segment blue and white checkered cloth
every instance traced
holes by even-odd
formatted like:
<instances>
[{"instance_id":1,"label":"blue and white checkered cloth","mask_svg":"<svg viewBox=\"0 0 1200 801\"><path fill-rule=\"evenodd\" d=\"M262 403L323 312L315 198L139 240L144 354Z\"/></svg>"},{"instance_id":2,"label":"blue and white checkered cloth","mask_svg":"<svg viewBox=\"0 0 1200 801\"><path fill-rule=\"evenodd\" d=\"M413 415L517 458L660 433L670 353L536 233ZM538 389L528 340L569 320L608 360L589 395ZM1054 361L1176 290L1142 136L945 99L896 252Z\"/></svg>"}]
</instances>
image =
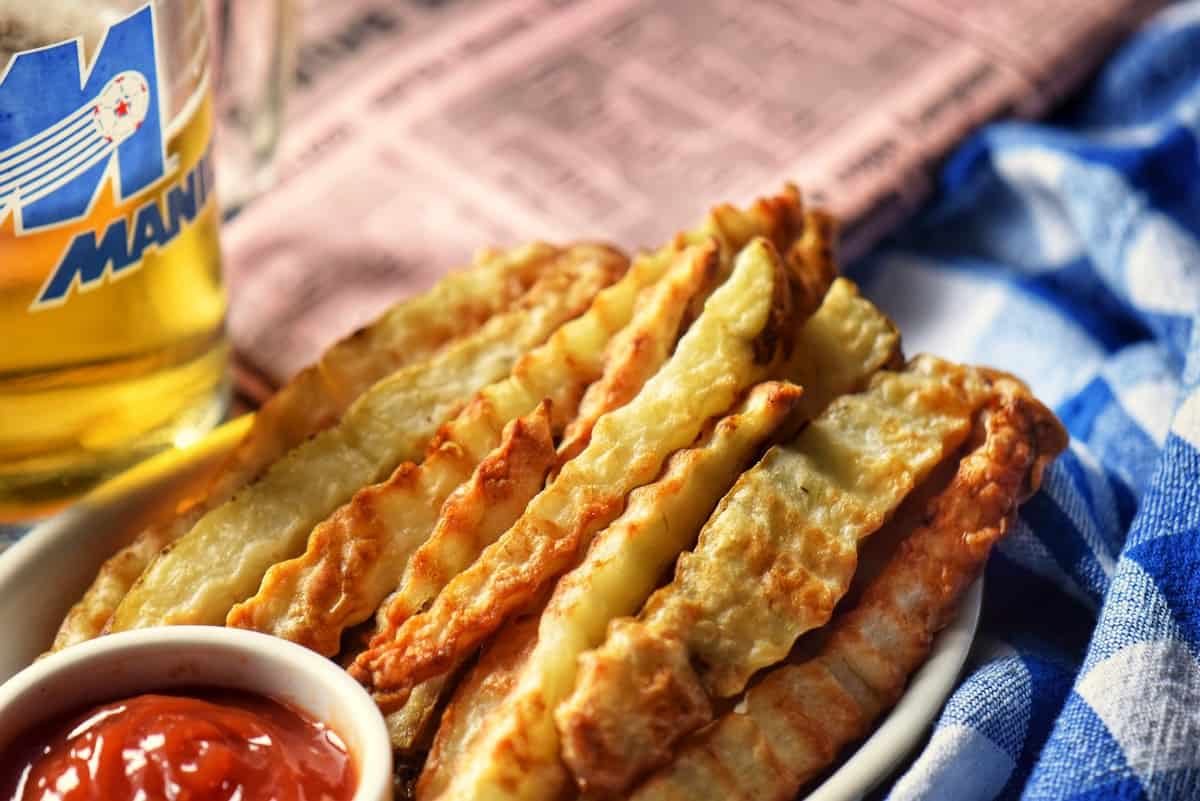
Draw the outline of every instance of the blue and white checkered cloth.
<instances>
[{"instance_id":1,"label":"blue and white checkered cloth","mask_svg":"<svg viewBox=\"0 0 1200 801\"><path fill-rule=\"evenodd\" d=\"M989 559L981 631L964 677L912 766L881 794L890 799L1200 799L1200 33L1200 1L1172 6L1149 23L1109 61L1099 78L1050 124L993 124L959 148L942 170L939 197L902 235L850 271L902 328L908 353L925 351L1014 371L1057 411L1072 436L1071 446L1048 472L1043 491L1022 508L1019 523Z\"/></svg>"}]
</instances>

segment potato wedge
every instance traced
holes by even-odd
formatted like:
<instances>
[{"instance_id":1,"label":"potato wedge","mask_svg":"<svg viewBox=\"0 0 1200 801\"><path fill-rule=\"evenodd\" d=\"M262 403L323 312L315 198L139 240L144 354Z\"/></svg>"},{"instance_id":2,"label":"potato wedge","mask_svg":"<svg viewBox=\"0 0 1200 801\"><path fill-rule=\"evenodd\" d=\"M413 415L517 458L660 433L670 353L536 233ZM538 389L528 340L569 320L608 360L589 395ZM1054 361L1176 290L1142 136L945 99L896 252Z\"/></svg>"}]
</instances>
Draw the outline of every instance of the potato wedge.
<instances>
[{"instance_id":1,"label":"potato wedge","mask_svg":"<svg viewBox=\"0 0 1200 801\"><path fill-rule=\"evenodd\" d=\"M624 259L612 250L596 246L577 246L564 253L558 268L547 272L514 312L492 318L479 331L439 352L426 362L403 369L374 385L350 407L339 423L308 440L273 465L262 478L227 503L209 512L184 536L151 564L115 611L109 626L113 631L157 625L185 623L222 624L232 605L254 593L269 566L300 551L311 528L365 484L376 482L401 462L416 458L442 422L479 389L505 375L523 353L543 341L564 322L580 314L601 288L611 283L624 269Z\"/></svg>"},{"instance_id":2,"label":"potato wedge","mask_svg":"<svg viewBox=\"0 0 1200 801\"><path fill-rule=\"evenodd\" d=\"M145 529L102 566L90 587L64 618L51 650L56 650L98 635L125 594L161 549L184 535L205 513L257 478L276 459L311 436L333 424L370 385L403 366L424 360L451 340L466 336L517 302L561 251L547 244L535 243L504 251L481 252L470 269L449 274L427 292L393 306L376 321L332 346L316 364L299 372L257 411L251 428L203 493L169 520Z\"/></svg>"},{"instance_id":3,"label":"potato wedge","mask_svg":"<svg viewBox=\"0 0 1200 801\"><path fill-rule=\"evenodd\" d=\"M405 621L388 647L373 650L356 665L372 690L404 693L421 681L451 670L514 611L524 605L572 562L594 533L620 514L627 492L652 480L670 453L693 442L705 420L728 409L738 395L764 375L779 355L776 351L783 326L795 326L788 280L773 247L764 239L754 240L737 256L732 276L711 295L701 315L680 341L674 355L630 403L600 418L588 448L564 466L557 478L530 503L520 521L443 589L428 610Z\"/></svg>"},{"instance_id":4,"label":"potato wedge","mask_svg":"<svg viewBox=\"0 0 1200 801\"><path fill-rule=\"evenodd\" d=\"M444 799L517 799L556 798L570 780L559 759L558 738L552 715L553 709L572 690L578 654L602 642L609 619L636 612L679 551L689 546L719 500L792 411L803 392L793 385L770 381L756 386L735 412L716 423L694 447L673 453L661 478L631 492L624 514L598 535L583 562L559 581L537 629L537 643L515 674L513 689L490 715L472 747L460 756Z\"/></svg>"},{"instance_id":5,"label":"potato wedge","mask_svg":"<svg viewBox=\"0 0 1200 801\"><path fill-rule=\"evenodd\" d=\"M869 582L856 607L834 619L829 636L816 655L800 663L772 668L735 708L687 743L671 764L645 782L630 797L638 801L787 801L828 766L842 748L865 734L876 717L897 700L910 673L926 658L933 636L950 619L965 589L981 570L992 545L1008 531L1019 504L1037 490L1045 466L1066 447L1067 437L1058 421L1014 379L996 375L994 395L976 423L976 438L984 440L960 461L954 480L928 504L927 522L910 533L877 576Z\"/></svg>"},{"instance_id":6,"label":"potato wedge","mask_svg":"<svg viewBox=\"0 0 1200 801\"><path fill-rule=\"evenodd\" d=\"M741 477L705 525L694 550L679 556L673 581L652 595L636 620L615 621L605 645L582 656L574 694L555 712L563 742L563 757L582 788L617 794L668 754L670 747L709 715L707 697L725 697L741 691L752 672L785 658L799 634L825 623L854 576L858 540L876 531L923 478L963 442L989 385L979 372L924 356L903 372L877 373L867 392L838 398L790 444L773 447L756 466ZM641 707L631 706L625 687L661 685L664 669L671 673L673 696L649 695ZM670 708L678 721L674 726L661 710Z\"/></svg>"}]
</instances>

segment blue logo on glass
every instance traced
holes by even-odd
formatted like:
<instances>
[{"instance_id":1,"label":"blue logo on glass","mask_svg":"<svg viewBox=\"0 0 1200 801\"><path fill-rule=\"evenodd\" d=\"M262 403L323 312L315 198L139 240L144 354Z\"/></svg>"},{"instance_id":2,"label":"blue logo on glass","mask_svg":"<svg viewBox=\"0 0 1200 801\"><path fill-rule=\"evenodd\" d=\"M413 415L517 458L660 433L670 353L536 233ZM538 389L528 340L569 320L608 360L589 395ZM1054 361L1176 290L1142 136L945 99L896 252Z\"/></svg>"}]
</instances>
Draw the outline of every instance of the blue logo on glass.
<instances>
[{"instance_id":1,"label":"blue logo on glass","mask_svg":"<svg viewBox=\"0 0 1200 801\"><path fill-rule=\"evenodd\" d=\"M160 106L152 7L148 5L110 27L91 63L85 65L82 41L74 40L15 55L0 80L0 220L12 212L18 236L82 219L88 213L104 179L111 169L117 202L129 199L163 178L167 166Z\"/></svg>"},{"instance_id":2,"label":"blue logo on glass","mask_svg":"<svg viewBox=\"0 0 1200 801\"><path fill-rule=\"evenodd\" d=\"M90 63L85 63L82 42L77 40L15 54L0 77L0 224L11 214L15 236L31 236L88 218L106 181L118 205L156 187L137 207L75 234L28 310L35 312L64 304L74 288L84 292L140 268L144 255L173 241L206 206L212 185L212 167L208 152L171 186L159 185L166 175L176 173L176 157L167 158L160 100L153 8L147 5L109 28Z\"/></svg>"}]
</instances>

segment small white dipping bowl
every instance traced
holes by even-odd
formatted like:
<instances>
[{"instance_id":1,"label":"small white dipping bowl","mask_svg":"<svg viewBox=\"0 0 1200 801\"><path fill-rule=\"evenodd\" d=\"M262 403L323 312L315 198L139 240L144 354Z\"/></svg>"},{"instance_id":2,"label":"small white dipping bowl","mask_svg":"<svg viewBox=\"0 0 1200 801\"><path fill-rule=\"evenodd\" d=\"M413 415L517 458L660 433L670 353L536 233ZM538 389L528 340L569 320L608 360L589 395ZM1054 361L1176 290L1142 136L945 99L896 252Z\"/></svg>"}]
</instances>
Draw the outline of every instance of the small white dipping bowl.
<instances>
[{"instance_id":1,"label":"small white dipping bowl","mask_svg":"<svg viewBox=\"0 0 1200 801\"><path fill-rule=\"evenodd\" d=\"M25 668L0 687L0 754L19 736L39 723L102 703L141 694L187 687L212 687L247 691L290 704L333 729L345 741L356 768L358 784L352 801L392 801L392 755L385 722L369 694L336 664L298 645L262 633L208 626L173 626L130 631L105 636L64 649Z\"/></svg>"}]
</instances>

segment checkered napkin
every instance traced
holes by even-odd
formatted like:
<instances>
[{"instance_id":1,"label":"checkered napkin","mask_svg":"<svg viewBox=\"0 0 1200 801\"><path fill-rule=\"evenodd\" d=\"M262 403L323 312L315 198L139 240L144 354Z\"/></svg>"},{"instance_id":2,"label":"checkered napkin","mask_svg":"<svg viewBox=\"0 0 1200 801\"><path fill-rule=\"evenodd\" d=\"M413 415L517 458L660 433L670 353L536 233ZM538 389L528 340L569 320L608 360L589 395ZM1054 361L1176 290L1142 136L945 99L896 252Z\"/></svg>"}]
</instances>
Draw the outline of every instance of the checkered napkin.
<instances>
[{"instance_id":1,"label":"checkered napkin","mask_svg":"<svg viewBox=\"0 0 1200 801\"><path fill-rule=\"evenodd\" d=\"M1149 23L1113 57L1091 87L1049 124L994 124L961 146L942 170L939 198L905 234L850 271L904 331L907 352L926 351L1014 371L1056 410L1073 437L1071 445L1048 473L1043 490L1021 510L1019 523L989 559L981 631L961 685L941 713L930 740L907 771L879 794L889 799L1200 799L1200 34L1200 1L1173 6Z\"/></svg>"}]
</instances>

